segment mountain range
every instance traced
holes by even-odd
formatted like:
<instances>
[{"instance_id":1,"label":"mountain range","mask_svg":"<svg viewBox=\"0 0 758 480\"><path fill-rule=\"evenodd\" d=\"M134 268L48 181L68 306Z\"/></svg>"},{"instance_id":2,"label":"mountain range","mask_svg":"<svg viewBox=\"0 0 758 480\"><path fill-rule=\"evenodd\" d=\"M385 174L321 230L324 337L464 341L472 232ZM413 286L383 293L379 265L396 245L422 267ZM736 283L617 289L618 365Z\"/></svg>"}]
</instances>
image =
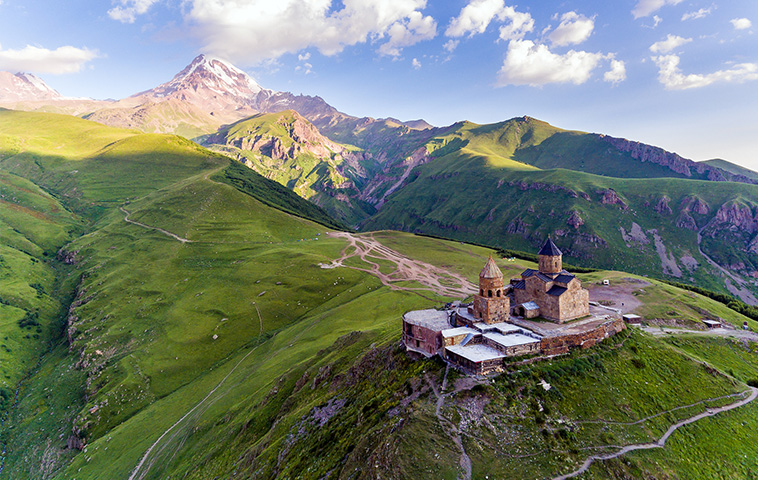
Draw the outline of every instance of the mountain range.
<instances>
[{"instance_id":1,"label":"mountain range","mask_svg":"<svg viewBox=\"0 0 758 480\"><path fill-rule=\"evenodd\" d=\"M355 117L338 111L321 98L265 89L243 71L222 60L201 54L167 83L118 101L67 100L35 77L23 74L3 76L0 103L18 109L69 112L100 123L155 133L177 133L240 162L325 209L334 218L359 230L396 229L476 242L495 247L531 250L548 234L563 239L569 260L579 265L628 270L728 292L751 304L758 304L758 186L758 174L723 160L695 162L657 147L610 136L561 129L528 116L484 126L465 121L437 128L421 120L409 121Z\"/></svg>"},{"instance_id":2,"label":"mountain range","mask_svg":"<svg viewBox=\"0 0 758 480\"><path fill-rule=\"evenodd\" d=\"M588 478L751 478L758 469L758 415L753 400L758 394L758 357L755 346L758 311L708 289L734 292L750 301L757 185L748 182L752 173L715 161L707 168L653 148L598 135L563 130L526 116L486 126L464 121L442 128L391 119L360 119L335 112L312 120L295 109L253 113L194 139L117 127L53 112L76 107L84 117L116 105L108 100L15 100L14 105L46 111L0 110L0 480L207 479L552 478L575 471L593 455L615 454L625 445L656 446L592 464ZM542 361L515 358L498 377L470 377L438 360L413 357L399 344L403 312L439 307L474 291L481 267L493 257L507 280L535 267L533 247L550 234L598 305L636 312L654 329L629 328L599 345ZM146 100L144 113L168 102L193 79L185 78ZM234 77L217 65L207 84L218 90ZM706 335L702 319L718 319L727 327ZM607 264L620 271L580 269L575 264L596 267ZM693 283L707 289L671 285L670 280ZM376 230L393 227L432 235Z\"/></svg>"}]
</instances>

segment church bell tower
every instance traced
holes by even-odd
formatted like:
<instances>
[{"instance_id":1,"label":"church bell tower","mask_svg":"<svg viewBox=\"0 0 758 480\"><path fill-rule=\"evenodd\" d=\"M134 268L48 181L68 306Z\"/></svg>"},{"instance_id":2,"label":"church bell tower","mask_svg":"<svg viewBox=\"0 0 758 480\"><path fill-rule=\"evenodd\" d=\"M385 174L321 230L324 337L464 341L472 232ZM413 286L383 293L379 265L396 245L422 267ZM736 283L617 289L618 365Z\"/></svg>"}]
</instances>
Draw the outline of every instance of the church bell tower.
<instances>
[{"instance_id":1,"label":"church bell tower","mask_svg":"<svg viewBox=\"0 0 758 480\"><path fill-rule=\"evenodd\" d=\"M473 314L476 318L488 324L509 321L510 301L509 297L505 295L503 280L503 275L491 255L479 275L479 294L474 296Z\"/></svg>"}]
</instances>

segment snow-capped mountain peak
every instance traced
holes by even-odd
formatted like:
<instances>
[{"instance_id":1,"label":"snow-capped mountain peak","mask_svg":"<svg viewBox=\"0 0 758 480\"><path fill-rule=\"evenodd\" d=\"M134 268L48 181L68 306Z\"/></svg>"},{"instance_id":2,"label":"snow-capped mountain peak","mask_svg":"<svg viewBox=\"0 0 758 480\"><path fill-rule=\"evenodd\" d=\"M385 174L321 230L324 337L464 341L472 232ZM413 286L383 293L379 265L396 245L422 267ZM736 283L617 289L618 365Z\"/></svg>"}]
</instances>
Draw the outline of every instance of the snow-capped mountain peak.
<instances>
[{"instance_id":1,"label":"snow-capped mountain peak","mask_svg":"<svg viewBox=\"0 0 758 480\"><path fill-rule=\"evenodd\" d=\"M170 81L159 86L152 90L137 95L151 94L156 97L166 97L184 93L186 91L199 92L204 91L208 94L212 95L229 96L241 99L253 99L262 89L253 78L243 71L224 60L203 54L197 57Z\"/></svg>"},{"instance_id":2,"label":"snow-capped mountain peak","mask_svg":"<svg viewBox=\"0 0 758 480\"><path fill-rule=\"evenodd\" d=\"M13 74L9 72L0 72L0 101L27 101L48 100L61 99L62 97L58 92L47 85L44 81L32 74L28 73L19 73Z\"/></svg>"}]
</instances>

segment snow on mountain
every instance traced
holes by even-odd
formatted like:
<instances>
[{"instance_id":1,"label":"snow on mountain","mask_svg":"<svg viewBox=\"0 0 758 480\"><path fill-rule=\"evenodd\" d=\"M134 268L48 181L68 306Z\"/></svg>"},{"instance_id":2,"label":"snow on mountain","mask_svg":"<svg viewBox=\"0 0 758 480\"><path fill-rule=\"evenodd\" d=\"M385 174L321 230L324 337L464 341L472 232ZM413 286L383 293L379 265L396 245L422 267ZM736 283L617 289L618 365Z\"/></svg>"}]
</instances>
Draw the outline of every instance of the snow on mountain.
<instances>
[{"instance_id":1,"label":"snow on mountain","mask_svg":"<svg viewBox=\"0 0 758 480\"><path fill-rule=\"evenodd\" d=\"M6 102L21 101L55 100L64 98L58 92L47 85L44 81L30 73L19 73L13 74L9 72L0 72L0 101Z\"/></svg>"},{"instance_id":2,"label":"snow on mountain","mask_svg":"<svg viewBox=\"0 0 758 480\"><path fill-rule=\"evenodd\" d=\"M187 95L198 93L206 95L231 97L238 101L241 99L252 100L263 90L252 77L243 71L223 60L205 55L199 55L170 81L150 90L134 95L134 97L149 96L159 98Z\"/></svg>"}]
</instances>

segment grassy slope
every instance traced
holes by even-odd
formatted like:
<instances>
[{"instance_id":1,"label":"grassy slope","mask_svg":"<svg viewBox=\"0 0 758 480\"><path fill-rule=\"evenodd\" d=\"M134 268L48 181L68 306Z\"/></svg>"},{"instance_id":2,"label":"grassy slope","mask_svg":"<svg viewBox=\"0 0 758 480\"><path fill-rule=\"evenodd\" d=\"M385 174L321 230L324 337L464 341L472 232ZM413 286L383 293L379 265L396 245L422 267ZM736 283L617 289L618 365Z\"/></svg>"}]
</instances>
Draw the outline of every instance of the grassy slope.
<instances>
[{"instance_id":1,"label":"grassy slope","mask_svg":"<svg viewBox=\"0 0 758 480\"><path fill-rule=\"evenodd\" d=\"M588 473L580 477L588 479L668 477L679 478L713 478L752 479L758 466L758 456L747 447L756 445L758 438L758 407L753 403L739 409L689 425L670 438L665 449L633 453L623 458L599 463L593 466ZM725 339L711 339L693 336L686 336L679 338L671 338L666 341L677 349L704 360L744 381L758 379L758 344L741 342Z\"/></svg>"},{"instance_id":2,"label":"grassy slope","mask_svg":"<svg viewBox=\"0 0 758 480\"><path fill-rule=\"evenodd\" d=\"M162 156L142 157L151 190L139 185L108 197L104 183L54 177L84 198L102 198L105 206L122 197L135 198L127 207L135 219L193 240L184 244L157 231L126 223L120 211L108 209L91 232L68 247L80 260L68 279L82 277L74 323L74 351L61 344L44 357L35 375L27 381L1 435L10 447L2 478L125 478L149 446L164 432L168 432L145 464L151 466L146 478L203 478L297 476L316 479L331 471L343 478L357 471L359 477L456 478L459 452L434 415L435 399L423 380L441 381L442 368L433 362L412 362L396 346L401 312L435 303L416 295L383 287L373 276L349 269L320 269L317 264L337 258L344 242L323 238L324 226L275 210L210 175L218 165L189 149L182 163L180 151L166 157L182 168L163 178ZM604 418L626 421L689 402L740 390L743 386L728 377L710 373L679 350L658 340L634 335L619 348L604 347L502 376L492 387L453 395L442 413L458 424L476 402L485 401L485 412L530 455L528 460L507 457L509 435L493 437L483 425L468 426L463 441L475 462L475 475L543 477L581 461L581 449L610 441L647 438L666 428L663 419L631 429L562 431L561 423ZM384 231L375 235L394 249L464 272L474 281L489 251L484 248ZM81 454L62 448L74 424L91 442ZM682 295L671 286L671 292L645 296L661 303L694 299L707 307L709 300ZM330 405L329 400L345 402L322 426L314 415L316 408ZM501 263L508 275L530 264ZM556 388L547 395L537 382L546 377ZM652 472L677 467L669 458ZM15 157L16 169L26 168L26 157ZM44 152L46 167L54 170L58 165ZM730 445L734 450L753 454L750 446ZM32 172L34 178L49 179L48 171ZM669 422L688 413L681 412L665 418ZM540 414L537 401L550 408ZM749 374L735 369L738 380Z\"/></svg>"},{"instance_id":3,"label":"grassy slope","mask_svg":"<svg viewBox=\"0 0 758 480\"><path fill-rule=\"evenodd\" d=\"M36 362L38 357L46 348L46 342L60 329L59 320L65 299L59 295L56 268L63 268L54 261L57 249L72 239L81 226L76 218L55 199L27 180L4 172L0 172L0 280L2 287L0 294L0 388L6 394L0 400L0 411L7 406L7 391L13 391L22 377Z\"/></svg>"},{"instance_id":4,"label":"grassy slope","mask_svg":"<svg viewBox=\"0 0 758 480\"><path fill-rule=\"evenodd\" d=\"M238 148L234 145L249 139L258 137L279 139L283 149L306 146L293 137L297 123L310 124L307 120L292 110L282 112L256 115L223 128L217 134L210 137L206 142L212 148L244 163L262 175L289 188L302 197L324 208L335 218L348 224L354 225L368 217L375 209L356 199L360 189L366 183L367 178L346 162L342 155L334 153L327 159L322 159L307 151L298 154L292 158L275 159L261 153ZM360 167L371 172L377 168L376 162L361 159ZM344 146L349 151L358 151L356 147Z\"/></svg>"},{"instance_id":5,"label":"grassy slope","mask_svg":"<svg viewBox=\"0 0 758 480\"><path fill-rule=\"evenodd\" d=\"M758 180L758 173L754 171L735 164L722 159L713 159L702 162L711 166L715 167L720 168L729 172L737 174L746 176L746 177Z\"/></svg>"},{"instance_id":6,"label":"grassy slope","mask_svg":"<svg viewBox=\"0 0 758 480\"><path fill-rule=\"evenodd\" d=\"M712 209L708 215L692 214L699 226L704 225L721 205L732 200L754 198L758 193L758 187L744 184L696 181L670 178L626 179L596 176L568 170L529 170L512 168L483 156L461 151L454 151L418 168L417 178L393 195L382 209L362 227L368 230L382 228L416 231L530 251L537 247L551 233L573 263L630 271L662 277L664 273L651 230L656 229L668 252L672 252L683 274L681 279L724 291L723 282L713 275L697 248L697 232L676 227L680 206L686 197L695 196L705 201ZM728 248L730 238L706 238L704 249L720 261L732 263L737 259L750 263L752 258L747 252ZM635 222L647 233L648 243L632 242L628 249L619 227L629 232ZM602 203L602 190L614 189L630 208L624 210L617 205ZM669 197L673 214L659 214L652 209L664 194ZM694 257L701 267L689 273L680 259L686 255ZM573 211L577 212L585 224L576 229L566 224Z\"/></svg>"}]
</instances>

